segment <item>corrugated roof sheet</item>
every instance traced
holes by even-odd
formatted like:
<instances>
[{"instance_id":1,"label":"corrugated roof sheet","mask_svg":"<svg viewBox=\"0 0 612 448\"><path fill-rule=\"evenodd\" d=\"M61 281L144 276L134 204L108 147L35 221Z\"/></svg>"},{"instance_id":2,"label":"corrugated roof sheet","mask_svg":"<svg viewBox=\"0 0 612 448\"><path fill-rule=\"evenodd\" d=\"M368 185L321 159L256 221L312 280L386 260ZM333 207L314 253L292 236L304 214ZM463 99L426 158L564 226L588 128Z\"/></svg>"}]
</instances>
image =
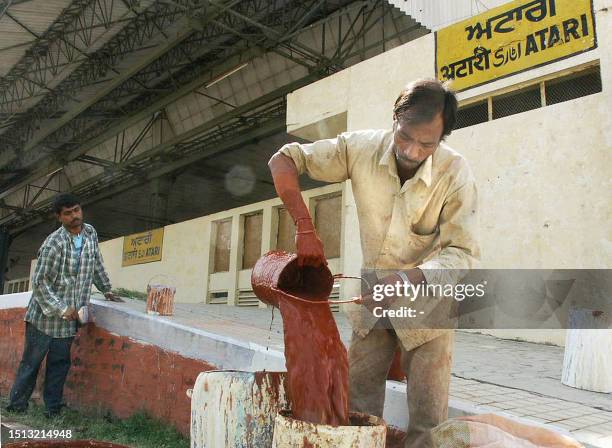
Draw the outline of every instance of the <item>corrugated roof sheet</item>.
<instances>
[{"instance_id":1,"label":"corrugated roof sheet","mask_svg":"<svg viewBox=\"0 0 612 448\"><path fill-rule=\"evenodd\" d=\"M388 2L412 17L424 26L433 31L443 28L457 22L481 13L487 10L501 5L512 0L388 0Z\"/></svg>"},{"instance_id":2,"label":"corrugated roof sheet","mask_svg":"<svg viewBox=\"0 0 612 448\"><path fill-rule=\"evenodd\" d=\"M43 34L62 12L72 2L68 0L32 0L27 2L19 3L8 8L8 15L4 15L0 20L0 76L5 76L16 63L21 59L25 52L29 48L36 38L32 33L39 35ZM12 16L24 26L33 32L29 32L8 16Z\"/></svg>"}]
</instances>

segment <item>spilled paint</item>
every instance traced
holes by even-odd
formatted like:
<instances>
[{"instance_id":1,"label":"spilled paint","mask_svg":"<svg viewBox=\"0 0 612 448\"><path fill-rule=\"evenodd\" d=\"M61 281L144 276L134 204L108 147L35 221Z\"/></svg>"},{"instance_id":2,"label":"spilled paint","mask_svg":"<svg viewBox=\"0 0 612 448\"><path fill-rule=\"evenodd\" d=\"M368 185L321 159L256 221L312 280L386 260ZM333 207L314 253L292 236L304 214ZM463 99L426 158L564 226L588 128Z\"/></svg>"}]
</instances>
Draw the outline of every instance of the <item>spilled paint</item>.
<instances>
[{"instance_id":1,"label":"spilled paint","mask_svg":"<svg viewBox=\"0 0 612 448\"><path fill-rule=\"evenodd\" d=\"M253 269L251 279L253 290L262 301L279 308L283 319L286 364L287 370L288 394L291 401L293 414L297 419L316 424L341 425L348 425L348 356L327 301L333 287L333 277L327 267L298 267L296 255L278 251L272 251L260 258Z\"/></svg>"}]
</instances>

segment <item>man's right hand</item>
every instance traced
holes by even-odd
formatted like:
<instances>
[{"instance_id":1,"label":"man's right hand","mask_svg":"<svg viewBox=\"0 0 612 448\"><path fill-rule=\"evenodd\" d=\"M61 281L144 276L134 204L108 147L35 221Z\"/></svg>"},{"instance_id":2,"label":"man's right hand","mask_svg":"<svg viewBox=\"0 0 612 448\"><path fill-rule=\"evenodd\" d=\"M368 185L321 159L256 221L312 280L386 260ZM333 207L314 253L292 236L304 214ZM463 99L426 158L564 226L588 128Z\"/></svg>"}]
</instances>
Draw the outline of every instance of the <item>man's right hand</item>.
<instances>
[{"instance_id":1,"label":"man's right hand","mask_svg":"<svg viewBox=\"0 0 612 448\"><path fill-rule=\"evenodd\" d=\"M314 227L311 220L300 220L298 223L295 240L296 244L296 250L298 258L298 266L309 266L318 267L327 265L327 261L325 257L323 245Z\"/></svg>"},{"instance_id":2,"label":"man's right hand","mask_svg":"<svg viewBox=\"0 0 612 448\"><path fill-rule=\"evenodd\" d=\"M77 310L73 307L68 307L68 308L64 314L62 316L63 319L68 320L78 320L78 314Z\"/></svg>"}]
</instances>

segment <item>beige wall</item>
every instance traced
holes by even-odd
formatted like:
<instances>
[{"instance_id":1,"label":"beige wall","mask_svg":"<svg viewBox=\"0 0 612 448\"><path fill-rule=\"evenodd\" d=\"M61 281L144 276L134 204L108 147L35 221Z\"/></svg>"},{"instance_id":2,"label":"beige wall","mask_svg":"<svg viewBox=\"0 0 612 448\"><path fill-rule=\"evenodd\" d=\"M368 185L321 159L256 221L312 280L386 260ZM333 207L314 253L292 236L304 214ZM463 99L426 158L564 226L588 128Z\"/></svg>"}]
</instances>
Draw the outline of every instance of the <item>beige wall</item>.
<instances>
[{"instance_id":1,"label":"beige wall","mask_svg":"<svg viewBox=\"0 0 612 448\"><path fill-rule=\"evenodd\" d=\"M166 283L177 287L176 300L187 302L198 302L203 300L203 290L206 269L208 265L205 261L209 228L207 218L200 218L164 227L162 261L122 267L123 237L103 242L100 245L106 268L114 288L118 287L145 292L148 283Z\"/></svg>"},{"instance_id":2,"label":"beige wall","mask_svg":"<svg viewBox=\"0 0 612 448\"><path fill-rule=\"evenodd\" d=\"M276 230L274 208L281 205L281 200L275 198L164 227L164 237L161 261L122 267L123 236L100 244L105 264L114 288L123 288L144 292L148 284L167 283L177 288L175 299L179 302L197 303L206 301L209 292L228 291L228 304L237 304L238 290L250 290L250 269L241 269L242 258L243 224L244 216L253 212L262 211L263 215L261 250L262 254L274 248L274 241ZM214 241L211 237L213 222L232 217L232 236L229 272L212 273L212 257L214 253ZM304 192L304 199L310 207L314 206L314 198L342 191L343 187L340 183L314 189ZM342 271L339 258L330 260L330 267L334 273ZM340 237L345 234L341 230Z\"/></svg>"}]
</instances>

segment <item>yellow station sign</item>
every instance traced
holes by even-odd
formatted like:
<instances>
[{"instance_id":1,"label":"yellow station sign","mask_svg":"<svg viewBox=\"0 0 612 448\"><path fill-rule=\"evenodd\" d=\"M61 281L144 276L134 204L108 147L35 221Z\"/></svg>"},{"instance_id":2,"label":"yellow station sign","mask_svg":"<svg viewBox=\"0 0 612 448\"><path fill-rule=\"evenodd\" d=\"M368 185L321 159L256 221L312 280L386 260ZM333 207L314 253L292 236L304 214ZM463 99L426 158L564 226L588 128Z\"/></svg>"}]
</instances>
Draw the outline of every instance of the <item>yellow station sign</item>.
<instances>
[{"instance_id":1,"label":"yellow station sign","mask_svg":"<svg viewBox=\"0 0 612 448\"><path fill-rule=\"evenodd\" d=\"M124 236L122 262L122 266L127 266L158 261L162 260L162 253L164 229L162 228L145 232Z\"/></svg>"},{"instance_id":2,"label":"yellow station sign","mask_svg":"<svg viewBox=\"0 0 612 448\"><path fill-rule=\"evenodd\" d=\"M436 50L436 72L439 80L454 80L452 85L455 90L460 91L596 48L597 44L592 0L516 0L440 30L435 34Z\"/></svg>"}]
</instances>

